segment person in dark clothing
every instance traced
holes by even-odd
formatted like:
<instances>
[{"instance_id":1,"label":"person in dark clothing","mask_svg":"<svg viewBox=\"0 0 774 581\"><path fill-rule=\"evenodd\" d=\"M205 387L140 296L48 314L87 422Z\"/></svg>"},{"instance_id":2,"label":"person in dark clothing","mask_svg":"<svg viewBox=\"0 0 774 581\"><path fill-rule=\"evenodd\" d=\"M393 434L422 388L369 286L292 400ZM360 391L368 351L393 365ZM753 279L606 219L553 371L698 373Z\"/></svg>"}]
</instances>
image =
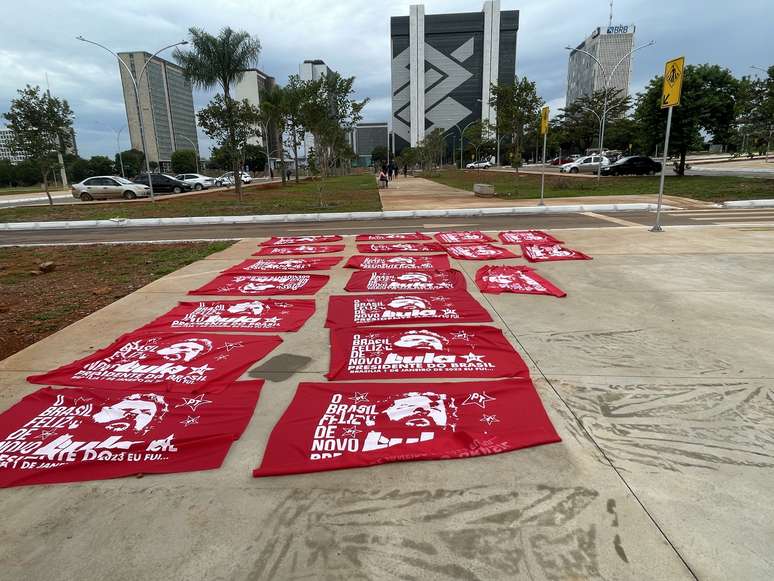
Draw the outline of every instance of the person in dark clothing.
<instances>
[{"instance_id":1,"label":"person in dark clothing","mask_svg":"<svg viewBox=\"0 0 774 581\"><path fill-rule=\"evenodd\" d=\"M407 164L404 164L403 167L403 172L404 178L407 177L407 170L408 172Z\"/></svg>"},{"instance_id":2,"label":"person in dark clothing","mask_svg":"<svg viewBox=\"0 0 774 581\"><path fill-rule=\"evenodd\" d=\"M398 167L395 161L392 161L390 170L392 179L394 179L397 177Z\"/></svg>"}]
</instances>

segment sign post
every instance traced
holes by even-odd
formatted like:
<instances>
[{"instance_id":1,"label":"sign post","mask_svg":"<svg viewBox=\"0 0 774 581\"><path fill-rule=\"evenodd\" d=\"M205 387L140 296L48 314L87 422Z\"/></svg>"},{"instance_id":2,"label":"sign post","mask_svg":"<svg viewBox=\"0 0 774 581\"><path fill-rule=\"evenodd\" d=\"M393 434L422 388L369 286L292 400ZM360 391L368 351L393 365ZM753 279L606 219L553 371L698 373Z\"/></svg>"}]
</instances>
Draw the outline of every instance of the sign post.
<instances>
[{"instance_id":1,"label":"sign post","mask_svg":"<svg viewBox=\"0 0 774 581\"><path fill-rule=\"evenodd\" d=\"M544 206L544 186L545 176L546 154L546 149L548 125L549 107L546 106L541 109L541 119L540 130L543 137L543 149L541 175L541 195L539 205Z\"/></svg>"},{"instance_id":2,"label":"sign post","mask_svg":"<svg viewBox=\"0 0 774 581\"><path fill-rule=\"evenodd\" d=\"M662 89L661 108L668 108L664 148L662 159L662 170L661 172L655 224L650 231L653 232L662 232L660 221L668 150L673 108L680 104L682 84L683 80L684 56L668 61L665 65L664 79Z\"/></svg>"}]
</instances>

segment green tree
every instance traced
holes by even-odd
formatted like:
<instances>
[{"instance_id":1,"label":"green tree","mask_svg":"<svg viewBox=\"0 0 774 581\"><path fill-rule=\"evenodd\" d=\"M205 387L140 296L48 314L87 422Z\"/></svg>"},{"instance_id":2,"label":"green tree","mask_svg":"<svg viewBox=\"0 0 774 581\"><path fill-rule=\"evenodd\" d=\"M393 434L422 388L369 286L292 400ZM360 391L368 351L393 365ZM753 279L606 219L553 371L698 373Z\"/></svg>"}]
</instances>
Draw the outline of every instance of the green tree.
<instances>
[{"instance_id":1,"label":"green tree","mask_svg":"<svg viewBox=\"0 0 774 581\"><path fill-rule=\"evenodd\" d=\"M319 169L324 178L338 164L337 152L341 152L348 133L362 117L362 109L369 100L358 101L352 100L354 77L345 78L333 71L317 80L306 82L307 94L302 109L302 117L304 128L314 136L315 148Z\"/></svg>"},{"instance_id":2,"label":"green tree","mask_svg":"<svg viewBox=\"0 0 774 581\"><path fill-rule=\"evenodd\" d=\"M174 57L183 68L186 76L194 85L204 89L211 89L219 86L223 93L220 104L216 106L221 109L218 124L226 129L224 137L220 142L232 151L232 168L235 173L235 188L239 200L242 201L241 175L240 171L241 159L236 153L246 141L238 139L239 124L243 119L246 110L231 98L231 87L242 79L246 70L256 65L261 46L259 41L248 33L243 31L238 32L228 27L222 29L217 37L196 28L189 28L191 51L175 50ZM217 130L219 136L224 132Z\"/></svg>"},{"instance_id":3,"label":"green tree","mask_svg":"<svg viewBox=\"0 0 774 581\"><path fill-rule=\"evenodd\" d=\"M549 134L549 138L553 132L557 132L565 150L584 153L592 147L599 148L599 140L600 120L603 113L604 101L604 89L589 96L582 96L559 112ZM624 118L631 105L630 97L623 95L621 90L614 89L609 92L606 120L606 142L610 149L616 149L616 145L611 145L611 132L615 137L616 144L621 142L621 131L632 126L623 124L619 128L615 127L616 123ZM629 138L623 138L627 143L635 137L633 133Z\"/></svg>"},{"instance_id":4,"label":"green tree","mask_svg":"<svg viewBox=\"0 0 774 581\"><path fill-rule=\"evenodd\" d=\"M510 156L512 166L517 169L521 164L525 126L533 122L538 117L540 108L545 102L538 96L535 83L530 81L525 76L520 79L515 79L512 84L492 84L490 91L490 105L495 108L497 115L497 130L499 135L511 135Z\"/></svg>"},{"instance_id":5,"label":"green tree","mask_svg":"<svg viewBox=\"0 0 774 581\"><path fill-rule=\"evenodd\" d=\"M186 173L192 173L196 172L198 168L197 159L197 152L192 149L178 149L171 153L171 159L172 171L177 174Z\"/></svg>"},{"instance_id":6,"label":"green tree","mask_svg":"<svg viewBox=\"0 0 774 581\"><path fill-rule=\"evenodd\" d=\"M114 166L120 169L121 165L123 161L124 171L125 175L130 178L139 175L141 172L144 161L144 156L143 152L135 149L121 151L121 158L116 154L114 161Z\"/></svg>"},{"instance_id":7,"label":"green tree","mask_svg":"<svg viewBox=\"0 0 774 581\"><path fill-rule=\"evenodd\" d=\"M115 174L113 162L107 156L92 156L88 162L89 171L90 175L110 175Z\"/></svg>"},{"instance_id":8,"label":"green tree","mask_svg":"<svg viewBox=\"0 0 774 581\"><path fill-rule=\"evenodd\" d=\"M305 129L303 125L303 113L304 105L308 96L308 89L297 75L291 75L284 89L285 103L285 129L284 133L286 137L285 143L293 153L295 182L298 183L299 177L298 149L304 140L305 134Z\"/></svg>"},{"instance_id":9,"label":"green tree","mask_svg":"<svg viewBox=\"0 0 774 581\"><path fill-rule=\"evenodd\" d=\"M55 152L63 152L72 145L72 133L73 113L66 101L51 96L49 92L41 92L40 88L27 85L25 89L18 90L18 97L11 100L10 110L4 115L11 133L10 147L16 154L25 154L31 162L35 164L42 179L43 186L51 206L53 206L53 201L49 192L49 174L60 166Z\"/></svg>"},{"instance_id":10,"label":"green tree","mask_svg":"<svg viewBox=\"0 0 774 581\"><path fill-rule=\"evenodd\" d=\"M380 145L374 147L371 153L371 163L376 167L380 167L382 163L386 163L388 156L388 150L386 146Z\"/></svg>"},{"instance_id":11,"label":"green tree","mask_svg":"<svg viewBox=\"0 0 774 581\"><path fill-rule=\"evenodd\" d=\"M0 187L7 187L12 185L14 180L14 167L12 163L8 160L4 159L0 159Z\"/></svg>"},{"instance_id":12,"label":"green tree","mask_svg":"<svg viewBox=\"0 0 774 581\"><path fill-rule=\"evenodd\" d=\"M248 139L254 135L254 127L258 125L260 114L258 108L250 104L246 99L241 101L230 100L230 105L226 105L226 101L222 95L216 94L206 107L200 110L197 114L198 123L207 135L217 143L222 160L227 161L234 170L236 175L240 176L245 145ZM237 195L242 202L241 187ZM235 183L240 184L242 179L236 178Z\"/></svg>"},{"instance_id":13,"label":"green tree","mask_svg":"<svg viewBox=\"0 0 774 581\"><path fill-rule=\"evenodd\" d=\"M267 159L277 155L281 161L281 179L284 184L286 180L284 148L281 135L285 125L287 114L286 96L283 88L273 84L262 91L259 108L260 116L259 126L264 143Z\"/></svg>"},{"instance_id":14,"label":"green tree","mask_svg":"<svg viewBox=\"0 0 774 581\"><path fill-rule=\"evenodd\" d=\"M243 149L244 164L249 167L250 171L261 172L265 170L266 164L266 153L260 146L251 144L246 144Z\"/></svg>"},{"instance_id":15,"label":"green tree","mask_svg":"<svg viewBox=\"0 0 774 581\"><path fill-rule=\"evenodd\" d=\"M701 132L710 135L716 143L727 143L731 135L734 120L735 104L739 83L728 70L717 65L703 64L686 66L684 72L681 105L673 108L670 141L670 150L678 153L680 159L677 174L684 175L686 153L695 145L701 142ZM651 80L643 93L638 94L635 115L642 143L650 150L664 140L667 113L666 109L661 109L661 100L663 77L657 76Z\"/></svg>"},{"instance_id":16,"label":"green tree","mask_svg":"<svg viewBox=\"0 0 774 581\"><path fill-rule=\"evenodd\" d=\"M473 160L477 161L481 159L481 155L496 145L491 137L494 133L494 127L488 123L482 121L478 121L466 127L463 136L473 156ZM461 166L464 167L464 160Z\"/></svg>"},{"instance_id":17,"label":"green tree","mask_svg":"<svg viewBox=\"0 0 774 581\"><path fill-rule=\"evenodd\" d=\"M441 166L441 159L446 148L446 142L444 136L444 130L441 128L435 128L424 136L416 148L420 162L425 170L432 173L435 168ZM405 155L405 148L402 154Z\"/></svg>"}]
</instances>

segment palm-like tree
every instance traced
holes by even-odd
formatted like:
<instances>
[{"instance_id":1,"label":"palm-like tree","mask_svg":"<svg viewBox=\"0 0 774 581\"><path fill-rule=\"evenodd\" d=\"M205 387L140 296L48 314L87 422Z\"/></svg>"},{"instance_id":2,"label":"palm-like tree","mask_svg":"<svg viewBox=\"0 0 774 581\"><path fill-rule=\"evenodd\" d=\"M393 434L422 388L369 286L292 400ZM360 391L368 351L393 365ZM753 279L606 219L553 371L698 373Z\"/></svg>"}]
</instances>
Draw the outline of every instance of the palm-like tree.
<instances>
[{"instance_id":1,"label":"palm-like tree","mask_svg":"<svg viewBox=\"0 0 774 581\"><path fill-rule=\"evenodd\" d=\"M277 85L270 85L261 92L260 103L261 128L267 156L267 164L270 164L271 153L277 152L281 160L282 181L285 182L284 150L282 141L286 112L286 101L284 89ZM275 137L275 143L270 143L270 137Z\"/></svg>"},{"instance_id":2,"label":"palm-like tree","mask_svg":"<svg viewBox=\"0 0 774 581\"><path fill-rule=\"evenodd\" d=\"M231 86L240 81L246 69L256 66L261 47L259 40L244 31L235 31L229 27L221 29L217 37L197 28L189 28L190 40L188 45L192 48L186 51L175 49L174 58L183 69L186 77L193 85L203 89L211 89L219 86L223 93L228 117L233 101L230 94ZM229 131L236 190L241 200L241 178L234 127L233 120L228 118Z\"/></svg>"}]
</instances>

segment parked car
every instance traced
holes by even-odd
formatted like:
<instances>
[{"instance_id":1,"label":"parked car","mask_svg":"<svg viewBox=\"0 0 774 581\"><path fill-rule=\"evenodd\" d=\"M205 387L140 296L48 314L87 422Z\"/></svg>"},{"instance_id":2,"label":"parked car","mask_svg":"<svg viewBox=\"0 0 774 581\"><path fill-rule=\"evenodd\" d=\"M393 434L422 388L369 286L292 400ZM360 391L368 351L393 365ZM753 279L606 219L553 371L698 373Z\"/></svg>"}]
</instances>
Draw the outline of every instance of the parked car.
<instances>
[{"instance_id":1,"label":"parked car","mask_svg":"<svg viewBox=\"0 0 774 581\"><path fill-rule=\"evenodd\" d=\"M192 186L169 175L165 174L151 174L154 193L180 193L192 190ZM148 174L141 174L133 179L134 183L146 185L149 183Z\"/></svg>"},{"instance_id":2,"label":"parked car","mask_svg":"<svg viewBox=\"0 0 774 581\"><path fill-rule=\"evenodd\" d=\"M601 170L601 175L646 175L644 174L652 175L661 171L661 163L657 162L646 156L629 156L620 158L614 163L607 166L603 166Z\"/></svg>"},{"instance_id":3,"label":"parked car","mask_svg":"<svg viewBox=\"0 0 774 581\"><path fill-rule=\"evenodd\" d=\"M491 162L484 160L473 162L466 165L466 169L486 169L492 166Z\"/></svg>"},{"instance_id":4,"label":"parked car","mask_svg":"<svg viewBox=\"0 0 774 581\"><path fill-rule=\"evenodd\" d=\"M71 186L71 192L74 198L84 201L89 201L97 199L104 199L123 198L129 200L141 197L147 197L150 193L149 187L134 183L121 177L115 176L93 176Z\"/></svg>"},{"instance_id":5,"label":"parked car","mask_svg":"<svg viewBox=\"0 0 774 581\"><path fill-rule=\"evenodd\" d=\"M549 164L554 166L561 165L574 161L574 158L566 156L561 156L563 157L556 157L550 160Z\"/></svg>"},{"instance_id":6,"label":"parked car","mask_svg":"<svg viewBox=\"0 0 774 581\"><path fill-rule=\"evenodd\" d=\"M581 157L572 162L564 164L560 166L560 172L565 173L577 173L581 172L588 173L596 173L601 164L603 166L609 165L609 160L605 157L598 155L590 155L588 156Z\"/></svg>"},{"instance_id":7,"label":"parked car","mask_svg":"<svg viewBox=\"0 0 774 581\"><path fill-rule=\"evenodd\" d=\"M235 184L234 176L234 172L227 172L215 179L215 183L217 187L226 186L230 186ZM241 182L247 184L251 183L252 177L246 172L241 172Z\"/></svg>"},{"instance_id":8,"label":"parked car","mask_svg":"<svg viewBox=\"0 0 774 581\"><path fill-rule=\"evenodd\" d=\"M193 189L198 191L215 186L215 179L201 174L190 173L188 174L180 174L175 176L175 179L182 181L192 186Z\"/></svg>"}]
</instances>

